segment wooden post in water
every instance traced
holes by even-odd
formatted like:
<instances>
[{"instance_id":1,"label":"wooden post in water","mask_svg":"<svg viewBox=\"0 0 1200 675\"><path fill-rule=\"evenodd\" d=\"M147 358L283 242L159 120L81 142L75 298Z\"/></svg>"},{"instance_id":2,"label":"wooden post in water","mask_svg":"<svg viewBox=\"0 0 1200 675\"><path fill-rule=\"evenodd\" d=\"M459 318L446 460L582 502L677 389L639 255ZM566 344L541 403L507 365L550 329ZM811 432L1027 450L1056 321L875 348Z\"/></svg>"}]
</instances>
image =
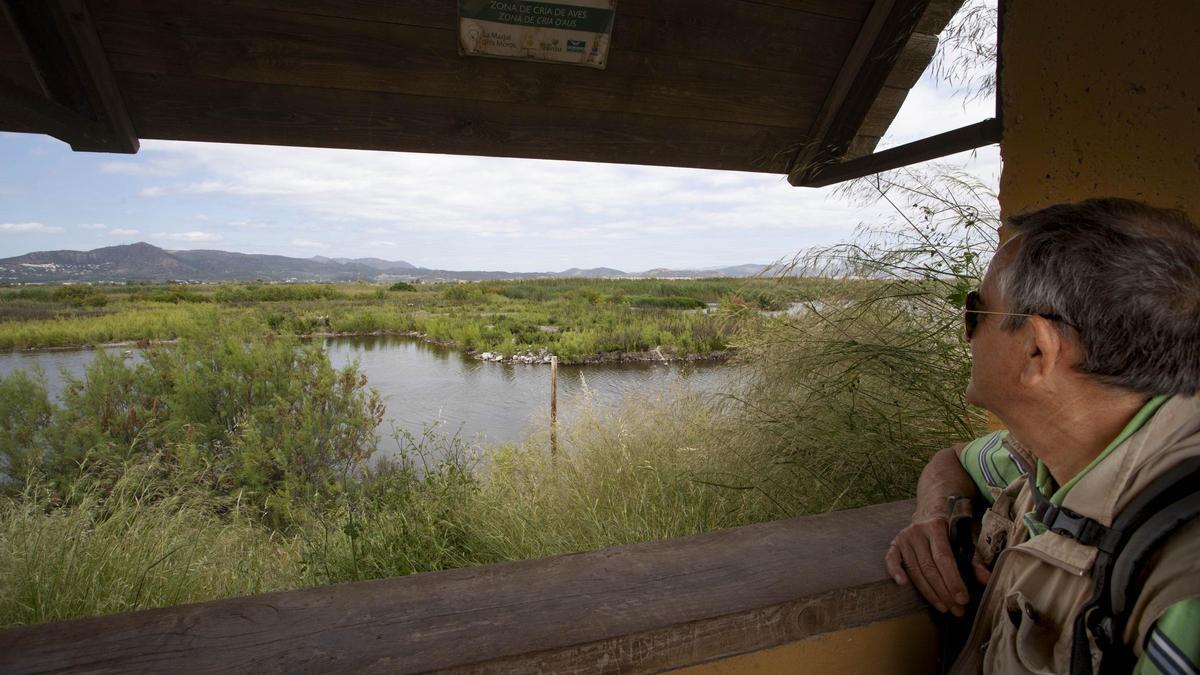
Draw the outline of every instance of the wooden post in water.
<instances>
[{"instance_id":1,"label":"wooden post in water","mask_svg":"<svg viewBox=\"0 0 1200 675\"><path fill-rule=\"evenodd\" d=\"M550 449L552 457L557 456L557 407L556 403L557 395L557 380L558 360L557 356L551 356L551 377L550 400Z\"/></svg>"}]
</instances>

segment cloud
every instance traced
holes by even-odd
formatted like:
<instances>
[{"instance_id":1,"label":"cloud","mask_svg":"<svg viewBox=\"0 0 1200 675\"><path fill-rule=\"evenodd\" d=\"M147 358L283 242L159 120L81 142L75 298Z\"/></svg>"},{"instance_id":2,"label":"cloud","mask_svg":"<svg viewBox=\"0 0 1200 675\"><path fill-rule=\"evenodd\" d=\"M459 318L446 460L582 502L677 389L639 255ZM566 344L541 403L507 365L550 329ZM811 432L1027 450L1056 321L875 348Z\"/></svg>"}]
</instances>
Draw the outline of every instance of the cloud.
<instances>
[{"instance_id":1,"label":"cloud","mask_svg":"<svg viewBox=\"0 0 1200 675\"><path fill-rule=\"evenodd\" d=\"M384 236L389 240L423 233L528 236L541 236L555 230L570 231L582 226L604 228L607 223L632 221L658 214L696 231L717 231L732 226L790 225L802 228L806 221L797 215L822 210L831 190L792 189L780 176L664 167L627 166L548 161L296 148L161 142L147 145L147 152L186 156L188 162L203 167L198 181L154 189L154 195L185 193L245 198L265 208L295 209L324 231L335 225L349 225L352 231ZM854 225L844 210L839 215L846 228Z\"/></svg>"},{"instance_id":2,"label":"cloud","mask_svg":"<svg viewBox=\"0 0 1200 675\"><path fill-rule=\"evenodd\" d=\"M275 225L248 219L240 219L227 222L227 225L234 228L243 229L254 229L258 230L275 229Z\"/></svg>"},{"instance_id":3,"label":"cloud","mask_svg":"<svg viewBox=\"0 0 1200 675\"><path fill-rule=\"evenodd\" d=\"M699 267L772 260L809 247L850 240L858 224L883 221L891 215L885 206L854 204L832 188L794 188L780 175L660 167L444 155L158 141L145 141L142 156L165 167L187 167L169 182L143 189L143 196L201 196L237 221L214 215L212 229L267 250L287 247L328 250L350 257L373 255L372 249L399 247L428 266L471 268L487 266L518 270L546 269L551 261L644 268L670 264ZM980 99L965 106L950 87L937 88L927 74L911 93L881 147L903 143L975 122L992 114L992 101ZM1000 159L998 150L993 147L943 160L963 167L992 187L999 183Z\"/></svg>"},{"instance_id":4,"label":"cloud","mask_svg":"<svg viewBox=\"0 0 1200 675\"><path fill-rule=\"evenodd\" d=\"M303 239L292 239L290 243L293 246L301 248L316 249L324 250L329 248L329 244L321 242Z\"/></svg>"},{"instance_id":5,"label":"cloud","mask_svg":"<svg viewBox=\"0 0 1200 675\"><path fill-rule=\"evenodd\" d=\"M100 230L106 229L106 225L98 223L90 223L86 224L80 224L79 227L83 229Z\"/></svg>"},{"instance_id":6,"label":"cloud","mask_svg":"<svg viewBox=\"0 0 1200 675\"><path fill-rule=\"evenodd\" d=\"M130 236L138 234L139 230L135 229L125 228L116 228L111 230L108 234L112 236Z\"/></svg>"},{"instance_id":7,"label":"cloud","mask_svg":"<svg viewBox=\"0 0 1200 675\"><path fill-rule=\"evenodd\" d=\"M138 158L134 160L106 162L100 165L100 172L107 174L116 174L142 176L174 176L182 172L186 167L185 163L177 158L166 158L154 159Z\"/></svg>"},{"instance_id":8,"label":"cloud","mask_svg":"<svg viewBox=\"0 0 1200 675\"><path fill-rule=\"evenodd\" d=\"M163 233L158 236L171 241L188 242L211 242L223 240L223 236L213 233L198 231L190 231L178 233Z\"/></svg>"},{"instance_id":9,"label":"cloud","mask_svg":"<svg viewBox=\"0 0 1200 675\"><path fill-rule=\"evenodd\" d=\"M0 233L60 233L64 229L60 226L48 225L38 222L28 222L24 223L0 223Z\"/></svg>"}]
</instances>

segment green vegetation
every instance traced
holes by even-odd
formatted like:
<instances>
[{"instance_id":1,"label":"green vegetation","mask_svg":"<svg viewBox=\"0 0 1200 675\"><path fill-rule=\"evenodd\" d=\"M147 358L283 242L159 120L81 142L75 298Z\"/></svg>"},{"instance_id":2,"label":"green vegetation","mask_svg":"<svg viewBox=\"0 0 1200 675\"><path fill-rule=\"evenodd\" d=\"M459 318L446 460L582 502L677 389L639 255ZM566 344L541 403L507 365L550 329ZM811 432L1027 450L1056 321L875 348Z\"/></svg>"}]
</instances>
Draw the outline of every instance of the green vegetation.
<instances>
[{"instance_id":1,"label":"green vegetation","mask_svg":"<svg viewBox=\"0 0 1200 675\"><path fill-rule=\"evenodd\" d=\"M271 292L247 290L225 295L255 300L218 301L216 288L194 290L209 301L154 301L132 295L173 289L99 289L110 301L105 312L56 322L75 327L125 320L129 326L178 328L179 344L150 347L140 364L101 354L58 404L50 401L37 377L19 372L0 378L0 627L222 597L528 558L664 538L909 496L928 453L981 431L983 419L961 399L970 368L960 330L961 301L994 244L994 199L966 180L950 177L913 186L905 181L864 186L917 205L902 227L865 232L865 243L834 248L802 264L837 267L847 278L756 281L635 282L564 280L430 286L399 293L361 285L331 287L336 294L274 303ZM380 404L357 369L333 370L322 350L286 335L311 325L317 315L337 329L375 330L399 321L477 348L502 337L512 349L541 339L560 348L592 330L589 346L619 342L620 330L630 330L626 344L663 344L665 335L709 346L737 340L742 383L716 402L684 394L627 400L618 409L592 410L559 431L559 454L549 457L547 430L536 430L520 445L480 449L431 433L376 446ZM646 307L641 297L719 302L722 325L707 336L704 312ZM11 303L58 303L54 297L10 288ZM762 311L778 302L805 302L800 312L775 314ZM46 321L4 323L6 337Z\"/></svg>"},{"instance_id":2,"label":"green vegetation","mask_svg":"<svg viewBox=\"0 0 1200 675\"><path fill-rule=\"evenodd\" d=\"M355 369L334 370L319 345L301 345L294 339L246 340L238 336L216 336L145 350L143 362L130 366L122 356L98 352L81 380L68 380L61 406L50 404L44 387L22 372L0 381L0 462L9 485L39 484L63 498L75 487L79 467L111 467L158 454L171 470L194 476L220 466L210 477L215 493L239 495L239 501L285 525L290 504L324 494L364 462L376 450L376 428L382 420L383 402Z\"/></svg>"},{"instance_id":3,"label":"green vegetation","mask_svg":"<svg viewBox=\"0 0 1200 675\"><path fill-rule=\"evenodd\" d=\"M107 296L99 292L94 287L83 285L65 285L55 288L53 295L54 300L79 307L100 307L106 305L108 301Z\"/></svg>"},{"instance_id":4,"label":"green vegetation","mask_svg":"<svg viewBox=\"0 0 1200 675\"><path fill-rule=\"evenodd\" d=\"M109 490L93 485L81 485L63 498L35 483L19 493L0 499L0 626L53 621L296 587L301 556L298 540L282 537L260 526L236 509L229 510L201 491L187 488L181 476L167 482L161 475L161 465L152 459L140 464L130 464Z\"/></svg>"},{"instance_id":5,"label":"green vegetation","mask_svg":"<svg viewBox=\"0 0 1200 675\"><path fill-rule=\"evenodd\" d=\"M703 308L707 305L703 301L692 297L674 295L670 296L632 296L627 300L632 307L643 308L689 309Z\"/></svg>"},{"instance_id":6,"label":"green vegetation","mask_svg":"<svg viewBox=\"0 0 1200 675\"><path fill-rule=\"evenodd\" d=\"M0 349L81 346L120 341L167 340L202 336L229 324L258 335L305 335L325 333L408 333L466 350L498 352L506 356L547 349L569 364L607 353L645 352L659 347L666 355L707 354L728 349L746 317L730 311L748 307L777 310L807 299L862 293L869 283L836 283L826 279L783 279L623 280L561 279L383 286L363 284L255 284L22 287L0 289ZM723 310L705 312L708 304L720 305Z\"/></svg>"},{"instance_id":7,"label":"green vegetation","mask_svg":"<svg viewBox=\"0 0 1200 675\"><path fill-rule=\"evenodd\" d=\"M301 285L281 284L267 285L255 284L247 285L228 284L218 286L212 296L216 302L225 303L293 302L346 299L350 296L331 285Z\"/></svg>"},{"instance_id":8,"label":"green vegetation","mask_svg":"<svg viewBox=\"0 0 1200 675\"><path fill-rule=\"evenodd\" d=\"M98 355L82 379L70 383L62 404L50 403L37 379L20 372L0 379L0 559L0 625L13 625L255 592L487 563L698 532L760 519L769 512L748 507L752 494L713 487L704 477L729 464L718 452L701 449L712 435L710 406L699 400L635 401L616 413L597 412L562 431L562 457L547 459L544 434L532 436L526 444L474 454L455 438L398 436L391 456L369 463L379 412L378 400L355 370L333 371L320 348L287 340L213 336L150 349L136 366L119 357Z\"/></svg>"}]
</instances>

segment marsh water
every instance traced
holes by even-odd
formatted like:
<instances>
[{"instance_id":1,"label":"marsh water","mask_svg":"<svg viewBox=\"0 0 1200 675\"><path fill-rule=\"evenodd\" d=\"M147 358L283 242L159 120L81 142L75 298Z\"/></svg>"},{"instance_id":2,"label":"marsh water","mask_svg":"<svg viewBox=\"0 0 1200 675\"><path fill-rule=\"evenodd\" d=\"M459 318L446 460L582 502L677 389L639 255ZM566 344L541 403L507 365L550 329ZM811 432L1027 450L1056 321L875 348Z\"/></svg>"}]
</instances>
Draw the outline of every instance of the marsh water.
<instances>
[{"instance_id":1,"label":"marsh water","mask_svg":"<svg viewBox=\"0 0 1200 675\"><path fill-rule=\"evenodd\" d=\"M546 429L549 422L550 366L483 362L454 350L398 335L325 339L325 346L333 364L340 367L357 360L369 383L383 395L387 408L380 449L386 453L392 426L418 436L430 427L444 434L457 434L467 442L489 445L520 441L527 433ZM558 367L558 408L560 424L566 424L589 408L613 408L629 396L671 396L685 391L718 396L730 387L736 374L730 365L702 362L611 364ZM95 355L94 350L17 352L0 354L0 375L18 368L41 368L51 395L58 396L64 387L63 371L79 378ZM137 360L137 351L124 348L106 348Z\"/></svg>"}]
</instances>

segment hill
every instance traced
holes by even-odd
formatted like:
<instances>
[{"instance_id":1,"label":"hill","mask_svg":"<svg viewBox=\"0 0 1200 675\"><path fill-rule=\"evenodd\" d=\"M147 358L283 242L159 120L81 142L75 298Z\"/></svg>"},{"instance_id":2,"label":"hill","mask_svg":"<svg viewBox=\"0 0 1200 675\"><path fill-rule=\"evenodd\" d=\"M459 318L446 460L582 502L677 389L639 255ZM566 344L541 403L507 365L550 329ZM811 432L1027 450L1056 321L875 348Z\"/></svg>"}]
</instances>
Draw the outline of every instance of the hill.
<instances>
[{"instance_id":1,"label":"hill","mask_svg":"<svg viewBox=\"0 0 1200 675\"><path fill-rule=\"evenodd\" d=\"M634 273L606 267L572 268L559 272L522 273L501 271L441 270L419 267L405 261L390 261L377 258L332 258L321 256L302 258L261 254L248 254L215 250L166 250L144 242L82 251L64 250L35 252L0 260L0 283L108 282L177 280L182 281L347 281L354 280L391 281L476 281L500 279L560 278L648 278L748 277L761 274L771 266L749 265L693 270L676 270L660 268Z\"/></svg>"}]
</instances>

